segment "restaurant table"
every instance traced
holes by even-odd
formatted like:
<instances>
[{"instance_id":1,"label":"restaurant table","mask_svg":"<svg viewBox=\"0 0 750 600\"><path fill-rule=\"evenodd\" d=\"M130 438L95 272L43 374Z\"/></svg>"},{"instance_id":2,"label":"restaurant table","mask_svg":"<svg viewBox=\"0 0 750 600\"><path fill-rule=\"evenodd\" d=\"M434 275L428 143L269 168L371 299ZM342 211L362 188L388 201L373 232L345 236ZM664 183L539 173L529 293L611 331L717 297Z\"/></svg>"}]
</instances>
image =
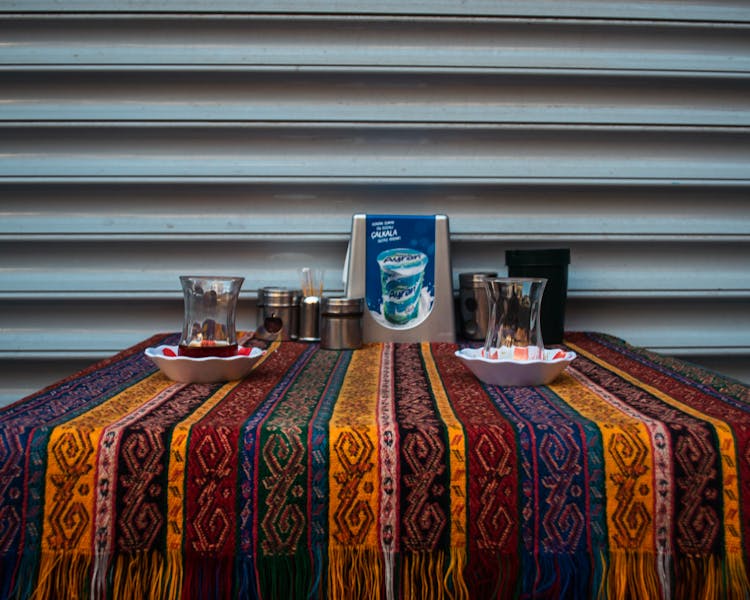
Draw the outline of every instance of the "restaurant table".
<instances>
[{"instance_id":1,"label":"restaurant table","mask_svg":"<svg viewBox=\"0 0 750 600\"><path fill-rule=\"evenodd\" d=\"M746 598L750 592L746 541L750 527L750 387L679 360L657 355L605 334L567 332L564 345L578 355L554 382L537 388L483 385L454 355L459 345L447 343L375 343L354 351L334 351L299 342L277 342L245 379L224 383L188 384L169 381L143 353L147 347L176 342L177 334L159 334L0 410L0 597L5 598L635 598Z\"/></svg>"}]
</instances>

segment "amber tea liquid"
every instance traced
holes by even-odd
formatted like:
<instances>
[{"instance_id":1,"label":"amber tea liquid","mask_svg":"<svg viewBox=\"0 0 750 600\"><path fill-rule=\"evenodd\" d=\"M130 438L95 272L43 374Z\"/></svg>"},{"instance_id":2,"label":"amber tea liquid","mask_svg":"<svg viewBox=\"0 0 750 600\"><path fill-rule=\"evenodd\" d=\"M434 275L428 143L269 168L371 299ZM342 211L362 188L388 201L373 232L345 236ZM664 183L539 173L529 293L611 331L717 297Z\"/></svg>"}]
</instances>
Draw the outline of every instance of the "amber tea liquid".
<instances>
[{"instance_id":1,"label":"amber tea liquid","mask_svg":"<svg viewBox=\"0 0 750 600\"><path fill-rule=\"evenodd\" d=\"M179 355L193 358L214 357L230 357L237 354L238 344L218 343L213 344L189 345L179 345L178 350Z\"/></svg>"}]
</instances>

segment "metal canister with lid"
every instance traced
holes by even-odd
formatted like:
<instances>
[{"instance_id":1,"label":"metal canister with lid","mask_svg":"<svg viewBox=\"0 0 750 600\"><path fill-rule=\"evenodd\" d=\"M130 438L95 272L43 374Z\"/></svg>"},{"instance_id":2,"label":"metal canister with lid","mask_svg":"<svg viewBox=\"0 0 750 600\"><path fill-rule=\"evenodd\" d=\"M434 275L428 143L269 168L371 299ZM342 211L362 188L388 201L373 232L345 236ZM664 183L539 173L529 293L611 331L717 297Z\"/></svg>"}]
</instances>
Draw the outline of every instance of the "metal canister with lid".
<instances>
[{"instance_id":1,"label":"metal canister with lid","mask_svg":"<svg viewBox=\"0 0 750 600\"><path fill-rule=\"evenodd\" d=\"M321 301L321 318L320 335L322 348L336 350L361 348L362 343L362 318L364 307L364 298L324 297Z\"/></svg>"},{"instance_id":2,"label":"metal canister with lid","mask_svg":"<svg viewBox=\"0 0 750 600\"><path fill-rule=\"evenodd\" d=\"M259 311L259 323L256 332L256 337L267 340L280 340L285 341L298 339L299 326L299 308L301 291L270 287L262 289L262 304Z\"/></svg>"},{"instance_id":3,"label":"metal canister with lid","mask_svg":"<svg viewBox=\"0 0 750 600\"><path fill-rule=\"evenodd\" d=\"M267 292L274 290L286 290L286 288L275 286L267 286L258 289L257 296L256 307L257 311L256 322L258 327L262 326L265 315L264 311L265 303L265 296Z\"/></svg>"},{"instance_id":4,"label":"metal canister with lid","mask_svg":"<svg viewBox=\"0 0 750 600\"><path fill-rule=\"evenodd\" d=\"M459 273L459 297L460 331L463 338L470 340L484 340L486 336L489 318L489 307L485 285L485 278L498 276L496 272Z\"/></svg>"}]
</instances>

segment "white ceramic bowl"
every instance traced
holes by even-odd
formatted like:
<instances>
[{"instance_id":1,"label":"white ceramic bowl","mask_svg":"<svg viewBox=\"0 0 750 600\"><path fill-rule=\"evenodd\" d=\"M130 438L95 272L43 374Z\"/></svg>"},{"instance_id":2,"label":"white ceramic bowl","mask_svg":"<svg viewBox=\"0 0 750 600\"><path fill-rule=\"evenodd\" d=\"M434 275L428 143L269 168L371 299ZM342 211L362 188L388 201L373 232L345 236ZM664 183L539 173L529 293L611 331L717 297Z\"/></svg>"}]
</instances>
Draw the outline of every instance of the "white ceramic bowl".
<instances>
[{"instance_id":1,"label":"white ceramic bowl","mask_svg":"<svg viewBox=\"0 0 750 600\"><path fill-rule=\"evenodd\" d=\"M253 348L249 355L240 354L229 357L211 357L195 358L178 355L178 346L161 345L156 347L146 348L145 353L167 377L174 381L189 383L210 383L237 380L242 378L249 374L260 358L264 355L265 351L258 348ZM171 351L175 356L164 355L165 348Z\"/></svg>"},{"instance_id":2,"label":"white ceramic bowl","mask_svg":"<svg viewBox=\"0 0 750 600\"><path fill-rule=\"evenodd\" d=\"M543 360L528 360L522 361L510 359L489 359L482 356L482 348L463 348L454 354L482 381L488 384L506 386L526 386L545 385L551 383L576 357L575 352L566 351L564 357L552 358L560 351L553 349L544 349Z\"/></svg>"}]
</instances>

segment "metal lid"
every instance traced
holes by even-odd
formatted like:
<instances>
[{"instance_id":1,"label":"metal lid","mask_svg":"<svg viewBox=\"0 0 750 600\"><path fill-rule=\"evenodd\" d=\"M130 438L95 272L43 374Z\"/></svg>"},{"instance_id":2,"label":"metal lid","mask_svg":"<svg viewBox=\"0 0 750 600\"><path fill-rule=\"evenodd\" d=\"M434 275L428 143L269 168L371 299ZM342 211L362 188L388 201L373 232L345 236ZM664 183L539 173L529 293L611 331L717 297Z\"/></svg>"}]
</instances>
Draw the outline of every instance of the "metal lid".
<instances>
[{"instance_id":1,"label":"metal lid","mask_svg":"<svg viewBox=\"0 0 750 600\"><path fill-rule=\"evenodd\" d=\"M486 277L497 277L497 272L474 272L472 273L459 273L459 283L460 287L479 287L483 286Z\"/></svg>"},{"instance_id":2,"label":"metal lid","mask_svg":"<svg viewBox=\"0 0 750 600\"><path fill-rule=\"evenodd\" d=\"M263 288L263 293L262 297L265 304L271 306L281 306L298 305L302 294L300 290L291 290L284 288L271 288Z\"/></svg>"},{"instance_id":3,"label":"metal lid","mask_svg":"<svg viewBox=\"0 0 750 600\"><path fill-rule=\"evenodd\" d=\"M361 314L364 309L364 298L324 297L321 302L321 312L329 314Z\"/></svg>"},{"instance_id":4,"label":"metal lid","mask_svg":"<svg viewBox=\"0 0 750 600\"><path fill-rule=\"evenodd\" d=\"M257 304L262 305L267 294L268 294L275 290L284 290L287 288L272 286L267 286L258 289L257 296Z\"/></svg>"}]
</instances>

